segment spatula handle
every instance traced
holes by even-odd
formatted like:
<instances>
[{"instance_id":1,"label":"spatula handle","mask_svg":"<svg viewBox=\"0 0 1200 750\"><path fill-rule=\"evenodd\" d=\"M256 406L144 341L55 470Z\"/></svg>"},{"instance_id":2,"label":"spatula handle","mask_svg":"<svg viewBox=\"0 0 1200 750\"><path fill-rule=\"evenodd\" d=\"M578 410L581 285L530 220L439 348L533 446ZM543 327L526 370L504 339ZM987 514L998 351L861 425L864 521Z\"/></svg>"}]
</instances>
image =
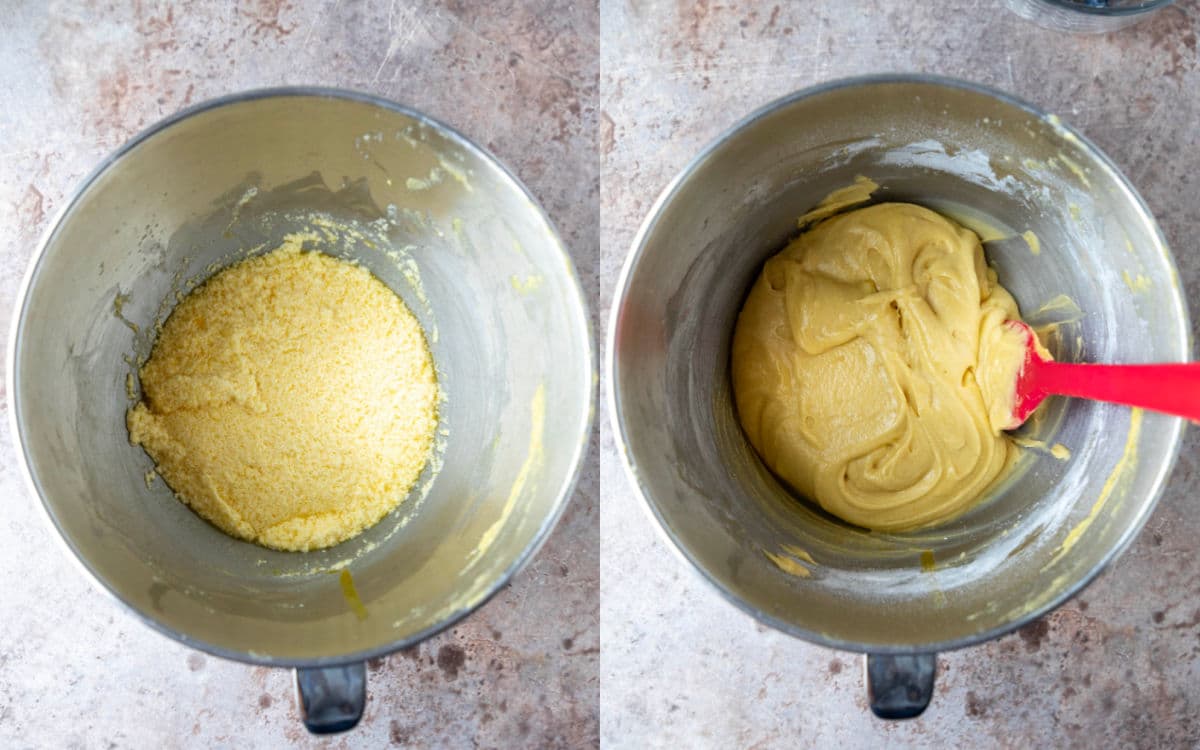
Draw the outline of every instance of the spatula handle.
<instances>
[{"instance_id":1,"label":"spatula handle","mask_svg":"<svg viewBox=\"0 0 1200 750\"><path fill-rule=\"evenodd\" d=\"M1138 407L1183 417L1200 423L1200 363L1129 365L1115 365L1039 362L1036 380L1038 389L1046 393L1087 398Z\"/></svg>"}]
</instances>

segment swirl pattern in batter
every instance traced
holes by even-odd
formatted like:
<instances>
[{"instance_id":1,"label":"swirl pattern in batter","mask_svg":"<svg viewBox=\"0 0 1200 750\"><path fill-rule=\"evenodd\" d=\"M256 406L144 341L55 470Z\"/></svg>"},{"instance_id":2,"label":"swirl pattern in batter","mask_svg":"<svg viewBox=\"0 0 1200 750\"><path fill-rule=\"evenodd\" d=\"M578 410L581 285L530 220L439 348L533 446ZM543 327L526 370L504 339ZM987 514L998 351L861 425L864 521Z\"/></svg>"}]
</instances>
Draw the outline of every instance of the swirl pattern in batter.
<instances>
[{"instance_id":1,"label":"swirl pattern in batter","mask_svg":"<svg viewBox=\"0 0 1200 750\"><path fill-rule=\"evenodd\" d=\"M986 263L979 236L935 212L912 204L884 203L833 216L804 233L766 263L739 316L733 341L732 368L736 404L745 433L770 468L796 490L849 523L879 531L904 531L945 522L972 506L1012 463L1018 449L1002 430L1012 410L1013 386L1024 355L1023 343L1005 321L1020 319L1016 303Z\"/></svg>"}]
</instances>

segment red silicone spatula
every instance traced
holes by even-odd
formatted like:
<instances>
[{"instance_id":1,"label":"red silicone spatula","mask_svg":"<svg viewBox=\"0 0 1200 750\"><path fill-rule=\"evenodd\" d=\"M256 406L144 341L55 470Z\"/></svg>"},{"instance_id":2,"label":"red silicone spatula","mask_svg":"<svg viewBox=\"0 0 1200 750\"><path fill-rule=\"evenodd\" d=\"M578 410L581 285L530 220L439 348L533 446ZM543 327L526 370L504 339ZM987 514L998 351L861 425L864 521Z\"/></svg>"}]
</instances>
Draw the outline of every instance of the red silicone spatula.
<instances>
[{"instance_id":1,"label":"red silicone spatula","mask_svg":"<svg viewBox=\"0 0 1200 750\"><path fill-rule=\"evenodd\" d=\"M1013 428L1022 424L1047 396L1053 394L1092 399L1148 409L1184 417L1193 421L1200 421L1200 362L1173 364L1115 365L1063 363L1043 359L1036 350L1034 332L1023 322L1009 320L1007 324L1025 333L1027 337L1025 360L1017 378Z\"/></svg>"}]
</instances>

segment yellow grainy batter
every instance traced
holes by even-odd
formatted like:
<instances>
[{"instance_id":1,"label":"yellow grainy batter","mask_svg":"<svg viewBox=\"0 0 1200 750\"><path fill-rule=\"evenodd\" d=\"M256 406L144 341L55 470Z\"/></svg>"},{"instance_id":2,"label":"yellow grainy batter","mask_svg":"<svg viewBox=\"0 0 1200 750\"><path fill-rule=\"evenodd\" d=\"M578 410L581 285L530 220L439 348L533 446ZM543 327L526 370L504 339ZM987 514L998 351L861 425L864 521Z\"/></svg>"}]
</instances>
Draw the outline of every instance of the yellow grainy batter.
<instances>
[{"instance_id":1,"label":"yellow grainy batter","mask_svg":"<svg viewBox=\"0 0 1200 750\"><path fill-rule=\"evenodd\" d=\"M302 238L290 236L276 251L240 262L218 273L184 299L163 326L150 357L140 371L144 399L127 412L131 441L144 447L171 488L193 510L229 534L273 548L301 551L330 546L353 537L380 520L407 495L430 456L436 424L437 385L432 359L418 322L397 295L363 268L320 253L301 251Z\"/></svg>"},{"instance_id":2,"label":"yellow grainy batter","mask_svg":"<svg viewBox=\"0 0 1200 750\"><path fill-rule=\"evenodd\" d=\"M1015 301L986 264L979 236L938 214L911 204L885 203L828 218L767 261L740 314L733 339L732 376L739 417L752 444L774 472L800 492L844 520L873 530L902 531L944 522L970 507L1004 473L1018 449L1003 431L1011 420L1016 374L1024 358L1025 339L1004 322L1020 319Z\"/></svg>"}]
</instances>

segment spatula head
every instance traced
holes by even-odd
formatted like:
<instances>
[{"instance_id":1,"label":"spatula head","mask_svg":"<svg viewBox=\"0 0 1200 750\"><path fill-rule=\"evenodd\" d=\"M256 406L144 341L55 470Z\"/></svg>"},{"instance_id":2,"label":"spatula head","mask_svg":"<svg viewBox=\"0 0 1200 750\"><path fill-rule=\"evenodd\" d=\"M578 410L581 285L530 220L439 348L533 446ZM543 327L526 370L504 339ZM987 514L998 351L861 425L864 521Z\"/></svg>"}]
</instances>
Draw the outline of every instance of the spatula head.
<instances>
[{"instance_id":1,"label":"spatula head","mask_svg":"<svg viewBox=\"0 0 1200 750\"><path fill-rule=\"evenodd\" d=\"M1035 333L1026 323L1013 320L1005 323L1024 334L1026 343L1025 356L1015 381L1015 393L1012 424L1005 429L1014 429L1024 423L1046 397L1046 391L1039 387L1037 375L1040 364L1050 359L1048 352L1042 347Z\"/></svg>"}]
</instances>

